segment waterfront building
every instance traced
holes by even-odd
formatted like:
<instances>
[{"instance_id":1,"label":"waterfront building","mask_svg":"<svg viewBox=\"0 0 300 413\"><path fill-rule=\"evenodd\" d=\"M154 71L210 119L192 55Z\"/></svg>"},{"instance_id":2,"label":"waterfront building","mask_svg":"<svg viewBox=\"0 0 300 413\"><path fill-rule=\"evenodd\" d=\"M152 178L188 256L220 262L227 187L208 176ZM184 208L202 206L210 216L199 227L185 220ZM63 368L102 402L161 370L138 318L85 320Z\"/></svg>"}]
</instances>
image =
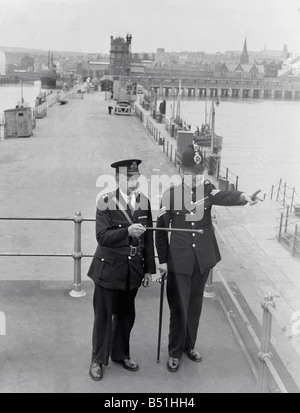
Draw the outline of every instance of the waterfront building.
<instances>
[{"instance_id":1,"label":"waterfront building","mask_svg":"<svg viewBox=\"0 0 300 413\"><path fill-rule=\"evenodd\" d=\"M249 64L226 64L226 63L220 66L219 71L215 71L215 77L218 77L232 79L263 79L265 73L263 65Z\"/></svg>"},{"instance_id":2,"label":"waterfront building","mask_svg":"<svg viewBox=\"0 0 300 413\"><path fill-rule=\"evenodd\" d=\"M104 76L109 74L110 64L108 61L89 61L88 64L88 76L93 79L94 78L100 79Z\"/></svg>"},{"instance_id":3,"label":"waterfront building","mask_svg":"<svg viewBox=\"0 0 300 413\"><path fill-rule=\"evenodd\" d=\"M0 75L5 75L6 73L6 58L4 52L0 51Z\"/></svg>"}]
</instances>

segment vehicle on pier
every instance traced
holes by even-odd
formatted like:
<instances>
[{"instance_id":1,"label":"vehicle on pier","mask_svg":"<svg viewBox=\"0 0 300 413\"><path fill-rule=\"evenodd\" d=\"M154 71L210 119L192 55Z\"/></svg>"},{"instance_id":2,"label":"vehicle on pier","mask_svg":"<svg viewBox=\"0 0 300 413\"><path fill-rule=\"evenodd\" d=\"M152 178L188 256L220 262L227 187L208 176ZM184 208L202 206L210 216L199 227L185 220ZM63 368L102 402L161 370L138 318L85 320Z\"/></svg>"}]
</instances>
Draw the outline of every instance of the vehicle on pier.
<instances>
[{"instance_id":1,"label":"vehicle on pier","mask_svg":"<svg viewBox=\"0 0 300 413\"><path fill-rule=\"evenodd\" d=\"M115 114L118 115L131 115L132 112L132 108L130 102L126 100L122 100L124 101L117 101L115 107Z\"/></svg>"}]
</instances>

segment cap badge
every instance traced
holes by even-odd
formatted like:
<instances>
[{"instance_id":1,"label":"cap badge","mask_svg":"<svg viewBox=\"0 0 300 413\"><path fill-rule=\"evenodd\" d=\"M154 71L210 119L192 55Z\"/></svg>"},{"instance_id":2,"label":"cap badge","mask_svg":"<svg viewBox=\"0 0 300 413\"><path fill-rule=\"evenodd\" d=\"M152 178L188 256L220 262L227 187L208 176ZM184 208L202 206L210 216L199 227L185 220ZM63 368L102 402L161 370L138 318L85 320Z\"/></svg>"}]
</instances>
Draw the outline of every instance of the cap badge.
<instances>
[{"instance_id":1,"label":"cap badge","mask_svg":"<svg viewBox=\"0 0 300 413\"><path fill-rule=\"evenodd\" d=\"M198 153L196 153L194 157L194 162L198 165L201 163L202 159L200 154Z\"/></svg>"}]
</instances>

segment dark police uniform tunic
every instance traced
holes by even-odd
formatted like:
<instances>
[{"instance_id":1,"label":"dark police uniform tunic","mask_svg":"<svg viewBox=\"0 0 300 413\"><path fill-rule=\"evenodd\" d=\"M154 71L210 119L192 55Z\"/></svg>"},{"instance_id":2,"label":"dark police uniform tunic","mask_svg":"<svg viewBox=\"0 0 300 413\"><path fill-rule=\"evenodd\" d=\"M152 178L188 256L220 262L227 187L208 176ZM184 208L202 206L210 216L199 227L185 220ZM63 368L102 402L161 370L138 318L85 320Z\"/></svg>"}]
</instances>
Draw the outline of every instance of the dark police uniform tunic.
<instances>
[{"instance_id":1,"label":"dark police uniform tunic","mask_svg":"<svg viewBox=\"0 0 300 413\"><path fill-rule=\"evenodd\" d=\"M119 189L101 198L98 202L96 216L96 236L98 245L87 275L95 282L94 305L95 317L93 333L93 362L108 365L109 354L114 361L123 360L130 357L129 346L130 332L133 326L135 318L134 300L145 273L156 273L154 256L153 235L151 231L146 231L139 239L127 236L130 223L120 208L124 208L133 223L139 223L145 226L152 227L152 215L149 201L141 192L137 197L136 201L140 206L132 215L130 209L120 194Z\"/></svg>"},{"instance_id":2,"label":"dark police uniform tunic","mask_svg":"<svg viewBox=\"0 0 300 413\"><path fill-rule=\"evenodd\" d=\"M178 199L187 193L185 185L172 187L163 194L162 206L168 205L166 212L157 218L157 227L176 228L200 230L200 232L172 232L169 239L168 233L164 231L156 231L155 236L159 262L168 264L167 295L170 308L169 353L170 357L180 358L185 349L194 349L201 312L204 289L209 272L221 258L212 224L211 209L213 205L231 206L246 204L240 202L241 191L218 191L211 182L207 180L204 183L204 197L206 197L202 219L193 221L192 218L194 213L185 208L183 199L178 205ZM194 202L200 200L194 198L195 192L189 187L191 198ZM191 220L186 220L186 214L190 214Z\"/></svg>"}]
</instances>

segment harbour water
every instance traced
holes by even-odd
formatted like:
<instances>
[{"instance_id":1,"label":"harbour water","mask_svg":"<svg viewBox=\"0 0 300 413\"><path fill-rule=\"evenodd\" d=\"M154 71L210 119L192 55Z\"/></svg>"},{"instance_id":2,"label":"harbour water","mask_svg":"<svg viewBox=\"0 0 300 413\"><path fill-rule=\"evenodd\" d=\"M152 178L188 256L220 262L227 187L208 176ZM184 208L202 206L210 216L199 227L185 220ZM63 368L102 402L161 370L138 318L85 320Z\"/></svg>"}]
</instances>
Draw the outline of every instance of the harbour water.
<instances>
[{"instance_id":1,"label":"harbour water","mask_svg":"<svg viewBox=\"0 0 300 413\"><path fill-rule=\"evenodd\" d=\"M260 188L263 193L268 193L272 185L278 183L281 178L288 186L297 188L299 195L300 193L300 102L294 101L254 100L220 100L220 105L215 106L215 132L223 137L222 165L227 168L239 177L239 187L248 191ZM207 119L209 119L211 108L211 100L207 99L207 105L204 100L191 100L187 98L180 101L181 119L192 125L192 130L201 125L205 122L205 113L207 107ZM171 102L167 101L166 117L171 118Z\"/></svg>"},{"instance_id":2,"label":"harbour water","mask_svg":"<svg viewBox=\"0 0 300 413\"><path fill-rule=\"evenodd\" d=\"M24 83L21 87L21 84L9 85L0 85L0 116L4 110L8 109L15 108L16 104L21 101L23 94L24 102L29 104L29 106L33 107L35 102L36 98L42 90L41 89L41 81L36 81L32 83Z\"/></svg>"}]
</instances>

